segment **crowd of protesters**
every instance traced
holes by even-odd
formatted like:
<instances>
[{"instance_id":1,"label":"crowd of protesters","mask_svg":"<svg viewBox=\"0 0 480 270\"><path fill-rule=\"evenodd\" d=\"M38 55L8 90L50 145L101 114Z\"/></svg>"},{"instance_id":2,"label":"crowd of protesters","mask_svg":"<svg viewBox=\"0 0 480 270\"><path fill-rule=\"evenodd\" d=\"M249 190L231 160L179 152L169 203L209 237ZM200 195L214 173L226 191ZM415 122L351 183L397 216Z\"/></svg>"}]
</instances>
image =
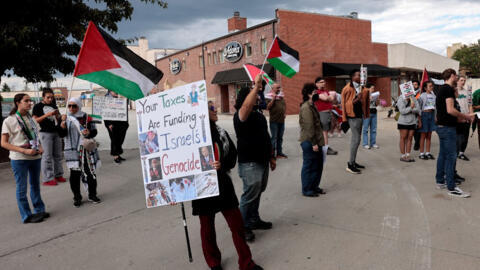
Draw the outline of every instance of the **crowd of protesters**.
<instances>
[{"instance_id":1,"label":"crowd of protesters","mask_svg":"<svg viewBox=\"0 0 480 270\"><path fill-rule=\"evenodd\" d=\"M200 217L202 248L206 262L211 269L221 269L221 253L216 243L215 224L215 214L221 212L228 224L239 257L238 261L240 269L263 269L254 263L248 243L255 240L254 230L268 230L273 228L273 223L261 219L259 211L262 193L266 191L270 170L275 170L279 158L289 158L283 149L283 136L285 131L286 103L281 85L276 82L265 95L266 86L260 75L255 78L253 86L241 88L237 95L233 123L237 141L236 146L226 131L217 125L217 112L212 101L208 105L212 141L219 148L217 159L210 165L217 170L220 196L192 201L193 214ZM101 165L94 137L98 134L93 119L82 110L82 101L77 98L68 99L66 115L61 115L55 103L52 90L47 88L42 93L43 101L34 106L32 116L29 112L32 108L32 101L27 94L17 94L14 99L14 107L3 123L1 142L2 147L10 151L11 164L15 179L18 208L23 223L38 223L49 217L40 194L40 172L43 176L43 186L54 186L67 181L63 176L63 158L70 172L69 180L75 208L82 206L81 183L86 187L88 200L97 203L102 202L97 196L97 170ZM320 185L327 155L338 154L329 144L329 138L336 132L352 130L346 171L359 175L365 167L357 162L357 154L361 142L364 149L379 149L376 139L378 94L373 83L360 84L360 70L352 70L350 80L340 93L327 89L325 80L321 77L305 84L301 90L302 101L299 116L299 140L302 151L303 163L299 173L301 195L308 197L316 197L327 193ZM420 150L419 158L423 160L435 160L431 150L431 138L434 131L438 134L440 144L435 177L438 189L448 189L448 194L459 197L471 196L458 187L464 180L456 170L457 159L468 161L465 151L467 146L470 128L475 119L474 112L480 111L480 93L473 94L464 88L466 78L457 76L455 70L447 69L442 74L445 84L435 89L433 81L413 84L419 93L410 97L400 96L397 102L400 157L401 162L413 162L412 145L415 137L414 150ZM111 140L111 154L115 163L124 162L122 145L129 122L104 121ZM238 162L238 173L243 183L242 195L238 201L229 173ZM27 181L31 186L30 199L33 205L33 214L27 197ZM111 97L118 97L114 92L108 92ZM265 115L268 110L269 124Z\"/></svg>"},{"instance_id":2,"label":"crowd of protesters","mask_svg":"<svg viewBox=\"0 0 480 270\"><path fill-rule=\"evenodd\" d=\"M33 103L29 95L22 93L16 94L14 98L14 106L8 117L2 123L1 146L8 150L16 185L16 197L22 223L39 223L51 215L46 211L40 192L40 174L44 186L56 186L60 183L68 181L64 178L63 163L65 162L67 167L70 171L70 185L73 195L73 204L76 208L82 205L81 182L88 194L88 200L96 204L102 202L97 196L96 170L101 165L97 149L97 142L93 139L97 134L94 121L88 114L82 111L82 101L78 98L72 98L68 101L66 114L61 115L55 101L52 89L45 87L42 91L42 101L31 108ZM119 155L123 153L122 147L128 122L122 123L118 121L104 122L111 134L112 146L111 153L114 157L115 162L120 163L120 159L125 160ZM33 207L33 214L27 197L28 189L28 181L30 185L30 197Z\"/></svg>"}]
</instances>

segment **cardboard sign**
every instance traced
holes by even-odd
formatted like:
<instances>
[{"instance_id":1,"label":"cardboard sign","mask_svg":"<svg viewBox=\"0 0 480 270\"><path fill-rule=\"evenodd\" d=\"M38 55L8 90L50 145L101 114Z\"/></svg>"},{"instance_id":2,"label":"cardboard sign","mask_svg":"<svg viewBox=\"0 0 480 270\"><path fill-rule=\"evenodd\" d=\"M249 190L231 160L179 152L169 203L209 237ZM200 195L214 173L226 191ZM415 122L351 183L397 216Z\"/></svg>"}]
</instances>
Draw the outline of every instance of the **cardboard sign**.
<instances>
[{"instance_id":1,"label":"cardboard sign","mask_svg":"<svg viewBox=\"0 0 480 270\"><path fill-rule=\"evenodd\" d=\"M92 117L100 120L123 121L127 121L127 98L117 98L105 96L94 96L92 100Z\"/></svg>"},{"instance_id":2,"label":"cardboard sign","mask_svg":"<svg viewBox=\"0 0 480 270\"><path fill-rule=\"evenodd\" d=\"M409 81L405 83L399 85L402 95L406 98L410 97L415 95L415 92L412 81Z\"/></svg>"},{"instance_id":3,"label":"cardboard sign","mask_svg":"<svg viewBox=\"0 0 480 270\"><path fill-rule=\"evenodd\" d=\"M205 81L198 81L155 94L136 101L136 105L140 153L147 208L170 204L174 202L182 202L219 195L217 173L213 166L214 158L214 148L212 144L208 114L207 93Z\"/></svg>"}]
</instances>

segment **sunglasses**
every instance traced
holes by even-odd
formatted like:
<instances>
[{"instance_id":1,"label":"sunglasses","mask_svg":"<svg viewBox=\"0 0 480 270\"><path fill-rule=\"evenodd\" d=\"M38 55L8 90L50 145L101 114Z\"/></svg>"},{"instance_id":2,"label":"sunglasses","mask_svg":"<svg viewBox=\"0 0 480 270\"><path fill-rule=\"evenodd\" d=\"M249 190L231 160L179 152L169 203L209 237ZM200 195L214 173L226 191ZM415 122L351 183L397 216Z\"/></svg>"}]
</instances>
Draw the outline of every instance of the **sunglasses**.
<instances>
[{"instance_id":1,"label":"sunglasses","mask_svg":"<svg viewBox=\"0 0 480 270\"><path fill-rule=\"evenodd\" d=\"M78 106L74 104L68 104L68 108L77 108Z\"/></svg>"}]
</instances>

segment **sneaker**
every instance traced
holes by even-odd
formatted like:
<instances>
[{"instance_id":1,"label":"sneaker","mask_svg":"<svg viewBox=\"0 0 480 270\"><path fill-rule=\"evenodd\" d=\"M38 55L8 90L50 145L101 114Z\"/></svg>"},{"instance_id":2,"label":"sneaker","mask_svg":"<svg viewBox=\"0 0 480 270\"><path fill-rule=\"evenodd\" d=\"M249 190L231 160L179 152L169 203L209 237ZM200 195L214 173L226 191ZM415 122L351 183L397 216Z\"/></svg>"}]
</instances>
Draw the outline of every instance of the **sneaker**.
<instances>
[{"instance_id":1,"label":"sneaker","mask_svg":"<svg viewBox=\"0 0 480 270\"><path fill-rule=\"evenodd\" d=\"M50 217L50 214L47 212L43 212L39 213L33 214L41 217L44 219L46 219Z\"/></svg>"},{"instance_id":2,"label":"sneaker","mask_svg":"<svg viewBox=\"0 0 480 270\"><path fill-rule=\"evenodd\" d=\"M55 177L55 180L58 182L66 182L66 179L62 176L58 177Z\"/></svg>"},{"instance_id":3,"label":"sneaker","mask_svg":"<svg viewBox=\"0 0 480 270\"><path fill-rule=\"evenodd\" d=\"M274 225L270 222L268 222L262 221L260 218L260 220L248 228L250 228L252 230L268 230L272 228L273 226Z\"/></svg>"},{"instance_id":4,"label":"sneaker","mask_svg":"<svg viewBox=\"0 0 480 270\"><path fill-rule=\"evenodd\" d=\"M118 157L116 158L114 158L114 162L118 164L119 164L123 161Z\"/></svg>"},{"instance_id":5,"label":"sneaker","mask_svg":"<svg viewBox=\"0 0 480 270\"><path fill-rule=\"evenodd\" d=\"M253 242L255 239L255 235L251 229L247 228L245 228L245 240L248 242Z\"/></svg>"},{"instance_id":6,"label":"sneaker","mask_svg":"<svg viewBox=\"0 0 480 270\"><path fill-rule=\"evenodd\" d=\"M364 145L363 147L368 150L369 148L370 150L370 146L368 145Z\"/></svg>"},{"instance_id":7,"label":"sneaker","mask_svg":"<svg viewBox=\"0 0 480 270\"><path fill-rule=\"evenodd\" d=\"M101 200L96 196L89 196L88 200L94 203L95 204L97 204L101 202Z\"/></svg>"},{"instance_id":8,"label":"sneaker","mask_svg":"<svg viewBox=\"0 0 480 270\"><path fill-rule=\"evenodd\" d=\"M46 186L54 186L58 185L57 181L54 179L51 180L46 182L43 182L43 185Z\"/></svg>"},{"instance_id":9,"label":"sneaker","mask_svg":"<svg viewBox=\"0 0 480 270\"><path fill-rule=\"evenodd\" d=\"M466 179L463 177L462 177L456 173L455 172L454 177L455 181L464 182Z\"/></svg>"},{"instance_id":10,"label":"sneaker","mask_svg":"<svg viewBox=\"0 0 480 270\"><path fill-rule=\"evenodd\" d=\"M328 138L331 138L333 135L334 134L328 133Z\"/></svg>"},{"instance_id":11,"label":"sneaker","mask_svg":"<svg viewBox=\"0 0 480 270\"><path fill-rule=\"evenodd\" d=\"M430 153L426 155L427 158L433 160L435 160L435 157Z\"/></svg>"},{"instance_id":12,"label":"sneaker","mask_svg":"<svg viewBox=\"0 0 480 270\"><path fill-rule=\"evenodd\" d=\"M121 161L126 161L126 159L122 157L120 155L118 156Z\"/></svg>"},{"instance_id":13,"label":"sneaker","mask_svg":"<svg viewBox=\"0 0 480 270\"><path fill-rule=\"evenodd\" d=\"M321 188L317 187L315 190L315 192L318 194L322 194L320 195L326 194L325 190Z\"/></svg>"},{"instance_id":14,"label":"sneaker","mask_svg":"<svg viewBox=\"0 0 480 270\"><path fill-rule=\"evenodd\" d=\"M347 166L346 170L351 173L354 174L361 174L361 171L355 167L355 165L348 163L347 162Z\"/></svg>"},{"instance_id":15,"label":"sneaker","mask_svg":"<svg viewBox=\"0 0 480 270\"><path fill-rule=\"evenodd\" d=\"M288 157L288 156L282 153L277 155L277 159L287 159Z\"/></svg>"},{"instance_id":16,"label":"sneaker","mask_svg":"<svg viewBox=\"0 0 480 270\"><path fill-rule=\"evenodd\" d=\"M442 184L437 183L436 186L437 189L446 189L447 187L445 183L440 183Z\"/></svg>"},{"instance_id":17,"label":"sneaker","mask_svg":"<svg viewBox=\"0 0 480 270\"><path fill-rule=\"evenodd\" d=\"M449 195L457 197L466 198L470 197L470 194L465 192L460 189L460 188L457 187L453 190L449 190L448 193Z\"/></svg>"},{"instance_id":18,"label":"sneaker","mask_svg":"<svg viewBox=\"0 0 480 270\"><path fill-rule=\"evenodd\" d=\"M426 154L421 154L419 157L419 159L426 160L430 159L427 157L429 156L424 155Z\"/></svg>"},{"instance_id":19,"label":"sneaker","mask_svg":"<svg viewBox=\"0 0 480 270\"><path fill-rule=\"evenodd\" d=\"M470 159L466 156L464 154L460 154L458 157L458 159L464 160L465 161L469 161Z\"/></svg>"},{"instance_id":20,"label":"sneaker","mask_svg":"<svg viewBox=\"0 0 480 270\"><path fill-rule=\"evenodd\" d=\"M82 200L80 199L78 200L74 200L74 201L73 205L77 208L79 208L82 204Z\"/></svg>"},{"instance_id":21,"label":"sneaker","mask_svg":"<svg viewBox=\"0 0 480 270\"><path fill-rule=\"evenodd\" d=\"M359 164L355 162L354 165L357 169L365 169L365 166Z\"/></svg>"},{"instance_id":22,"label":"sneaker","mask_svg":"<svg viewBox=\"0 0 480 270\"><path fill-rule=\"evenodd\" d=\"M338 133L337 136L339 138L341 138L342 137L342 133Z\"/></svg>"},{"instance_id":23,"label":"sneaker","mask_svg":"<svg viewBox=\"0 0 480 270\"><path fill-rule=\"evenodd\" d=\"M34 214L29 216L28 216L23 223L25 224L30 223L39 223L43 221L43 216Z\"/></svg>"},{"instance_id":24,"label":"sneaker","mask_svg":"<svg viewBox=\"0 0 480 270\"><path fill-rule=\"evenodd\" d=\"M375 149L379 149L379 146L376 144L375 143L372 147Z\"/></svg>"},{"instance_id":25,"label":"sneaker","mask_svg":"<svg viewBox=\"0 0 480 270\"><path fill-rule=\"evenodd\" d=\"M330 147L328 147L327 151L327 155L337 155L338 153L338 152L334 150Z\"/></svg>"}]
</instances>

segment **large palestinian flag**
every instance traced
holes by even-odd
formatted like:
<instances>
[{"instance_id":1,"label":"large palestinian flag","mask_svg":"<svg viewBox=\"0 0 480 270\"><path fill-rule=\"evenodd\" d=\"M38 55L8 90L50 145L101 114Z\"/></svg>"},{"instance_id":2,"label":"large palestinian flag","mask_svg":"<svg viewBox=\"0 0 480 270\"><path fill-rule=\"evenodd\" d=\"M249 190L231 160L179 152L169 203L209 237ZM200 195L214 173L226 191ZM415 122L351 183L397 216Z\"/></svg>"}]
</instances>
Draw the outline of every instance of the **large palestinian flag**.
<instances>
[{"instance_id":1,"label":"large palestinian flag","mask_svg":"<svg viewBox=\"0 0 480 270\"><path fill-rule=\"evenodd\" d=\"M75 68L74 76L100 85L123 96L133 100L136 100L145 96L152 90L162 77L163 73L154 66L134 53L125 46L120 43L100 28L97 28L93 22L90 22L87 29Z\"/></svg>"},{"instance_id":2,"label":"large palestinian flag","mask_svg":"<svg viewBox=\"0 0 480 270\"><path fill-rule=\"evenodd\" d=\"M290 47L277 37L275 37L272 45L268 55L267 56L267 61L276 69L286 77L290 78L294 75L299 72L300 63L299 60L299 53L295 50Z\"/></svg>"}]
</instances>

